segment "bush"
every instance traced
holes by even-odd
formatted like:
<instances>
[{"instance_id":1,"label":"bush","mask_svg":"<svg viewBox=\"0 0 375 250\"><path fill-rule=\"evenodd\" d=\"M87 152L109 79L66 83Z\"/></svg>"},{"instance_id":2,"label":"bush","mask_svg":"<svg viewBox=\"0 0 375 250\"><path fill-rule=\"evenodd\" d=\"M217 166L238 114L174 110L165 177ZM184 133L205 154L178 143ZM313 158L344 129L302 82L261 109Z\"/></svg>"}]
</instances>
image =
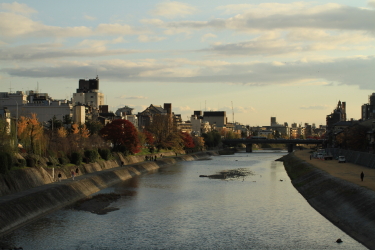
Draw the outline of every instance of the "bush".
<instances>
[{"instance_id":1,"label":"bush","mask_svg":"<svg viewBox=\"0 0 375 250\"><path fill-rule=\"evenodd\" d=\"M36 162L34 158L29 157L29 158L26 159L27 167L35 167L35 164Z\"/></svg>"},{"instance_id":2,"label":"bush","mask_svg":"<svg viewBox=\"0 0 375 250\"><path fill-rule=\"evenodd\" d=\"M72 152L71 159L71 163L76 165L80 165L82 162L82 155L80 153L76 152L74 152L73 154Z\"/></svg>"},{"instance_id":3,"label":"bush","mask_svg":"<svg viewBox=\"0 0 375 250\"><path fill-rule=\"evenodd\" d=\"M2 174L6 174L11 169L12 165L12 158L10 154L5 152L0 152L0 173Z\"/></svg>"},{"instance_id":4,"label":"bush","mask_svg":"<svg viewBox=\"0 0 375 250\"><path fill-rule=\"evenodd\" d=\"M24 159L18 159L16 165L17 166L21 168L28 166L27 165L26 160Z\"/></svg>"},{"instance_id":5,"label":"bush","mask_svg":"<svg viewBox=\"0 0 375 250\"><path fill-rule=\"evenodd\" d=\"M105 160L109 160L111 157L111 151L108 149L100 149L98 150L101 158Z\"/></svg>"},{"instance_id":6,"label":"bush","mask_svg":"<svg viewBox=\"0 0 375 250\"><path fill-rule=\"evenodd\" d=\"M99 153L95 150L87 150L84 152L84 156L86 157L88 162L96 162L99 158Z\"/></svg>"},{"instance_id":7,"label":"bush","mask_svg":"<svg viewBox=\"0 0 375 250\"><path fill-rule=\"evenodd\" d=\"M69 160L67 158L63 157L59 157L58 160L61 165L65 165L69 163Z\"/></svg>"}]
</instances>

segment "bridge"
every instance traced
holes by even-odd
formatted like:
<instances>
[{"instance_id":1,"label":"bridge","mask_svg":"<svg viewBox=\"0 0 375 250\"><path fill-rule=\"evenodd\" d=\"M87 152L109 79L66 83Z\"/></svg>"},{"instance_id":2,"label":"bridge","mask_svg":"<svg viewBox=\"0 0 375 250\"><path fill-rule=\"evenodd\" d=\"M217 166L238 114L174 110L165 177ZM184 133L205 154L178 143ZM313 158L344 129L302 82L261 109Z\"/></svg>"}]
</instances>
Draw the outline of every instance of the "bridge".
<instances>
[{"instance_id":1,"label":"bridge","mask_svg":"<svg viewBox=\"0 0 375 250\"><path fill-rule=\"evenodd\" d=\"M222 140L222 143L227 146L234 146L240 144L245 144L246 146L246 152L252 152L252 144L286 144L288 149L288 152L293 152L293 147L298 144L313 144L317 145L319 144L323 145L325 141L326 140L320 139L280 139L282 138L274 139L260 139L244 138L242 139L226 139Z\"/></svg>"}]
</instances>

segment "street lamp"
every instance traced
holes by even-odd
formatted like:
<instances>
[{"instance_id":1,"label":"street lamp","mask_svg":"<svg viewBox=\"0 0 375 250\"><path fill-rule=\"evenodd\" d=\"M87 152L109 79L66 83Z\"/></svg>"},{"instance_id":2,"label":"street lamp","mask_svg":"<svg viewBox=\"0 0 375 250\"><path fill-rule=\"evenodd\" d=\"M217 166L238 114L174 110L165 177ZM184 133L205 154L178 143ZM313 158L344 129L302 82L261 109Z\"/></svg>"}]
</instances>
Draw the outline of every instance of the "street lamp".
<instances>
[{"instance_id":1,"label":"street lamp","mask_svg":"<svg viewBox=\"0 0 375 250\"><path fill-rule=\"evenodd\" d=\"M16 140L16 146L18 149L18 103L19 102L15 101L17 106L16 113L16 134L15 132Z\"/></svg>"}]
</instances>

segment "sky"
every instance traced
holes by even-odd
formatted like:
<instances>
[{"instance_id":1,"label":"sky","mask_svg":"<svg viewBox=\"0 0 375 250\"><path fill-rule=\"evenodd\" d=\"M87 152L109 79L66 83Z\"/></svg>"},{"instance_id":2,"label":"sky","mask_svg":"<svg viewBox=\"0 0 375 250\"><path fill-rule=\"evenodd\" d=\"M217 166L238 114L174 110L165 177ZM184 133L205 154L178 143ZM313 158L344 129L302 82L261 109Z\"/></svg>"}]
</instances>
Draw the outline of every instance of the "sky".
<instances>
[{"instance_id":1,"label":"sky","mask_svg":"<svg viewBox=\"0 0 375 250\"><path fill-rule=\"evenodd\" d=\"M361 119L361 105L368 103L368 97L374 92L375 70L375 0L337 1L287 1L267 2L258 0L172 1L158 1L154 0L128 1L113 0L99 1L82 0L76 1L25 0L16 2L0 0L0 92L36 90L42 93L48 93L53 99L70 99L78 87L79 79L92 79L98 75L100 80L99 89L105 96L105 102L113 112L126 105L133 108L136 115L152 104L157 106L172 102L172 111L187 121L195 110L210 111L226 111L229 123L233 121L252 126L270 126L270 117L276 117L278 123L288 123L325 125L326 116L332 113L339 101L346 102L347 118Z\"/></svg>"}]
</instances>

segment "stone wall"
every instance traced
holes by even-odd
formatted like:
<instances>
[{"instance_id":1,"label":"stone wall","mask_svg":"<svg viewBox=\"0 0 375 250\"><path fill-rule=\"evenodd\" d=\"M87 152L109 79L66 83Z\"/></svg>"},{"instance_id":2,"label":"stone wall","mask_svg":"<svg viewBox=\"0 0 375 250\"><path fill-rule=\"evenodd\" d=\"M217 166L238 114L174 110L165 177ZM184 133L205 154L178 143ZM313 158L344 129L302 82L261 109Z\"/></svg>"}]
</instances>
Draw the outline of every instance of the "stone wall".
<instances>
[{"instance_id":1,"label":"stone wall","mask_svg":"<svg viewBox=\"0 0 375 250\"><path fill-rule=\"evenodd\" d=\"M375 168L375 154L372 154L364 152L355 151L347 150L336 148L327 148L326 151L333 155L335 158L339 156L345 156L347 162L348 162L371 168Z\"/></svg>"}]
</instances>

